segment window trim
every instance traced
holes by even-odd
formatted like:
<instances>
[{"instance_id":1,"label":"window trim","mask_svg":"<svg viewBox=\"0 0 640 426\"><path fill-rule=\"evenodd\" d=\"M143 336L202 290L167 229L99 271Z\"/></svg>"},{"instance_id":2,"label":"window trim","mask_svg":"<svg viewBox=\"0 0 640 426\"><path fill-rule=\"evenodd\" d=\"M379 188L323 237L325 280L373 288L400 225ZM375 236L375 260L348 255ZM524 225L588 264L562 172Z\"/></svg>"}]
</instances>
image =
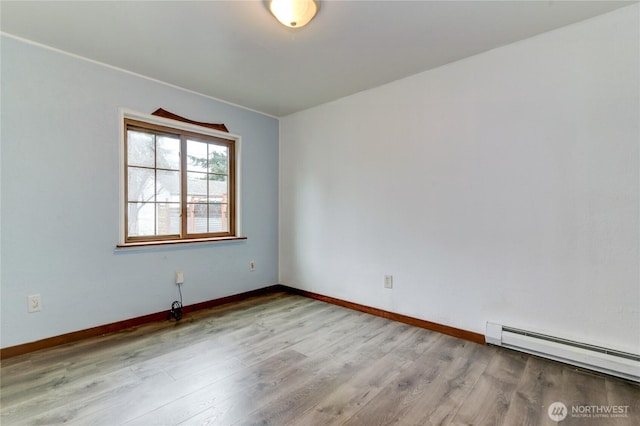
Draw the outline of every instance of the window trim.
<instances>
[{"instance_id":1,"label":"window trim","mask_svg":"<svg viewBox=\"0 0 640 426\"><path fill-rule=\"evenodd\" d=\"M222 242L247 239L242 234L241 211L241 167L242 149L241 136L193 124L157 116L141 113L121 107L119 111L119 181L119 229L118 248L129 247L154 246L169 244L216 242ZM125 149L126 145L126 134L127 128L126 124L128 120L140 122L152 129L164 131L174 129L194 136L201 135L232 141L234 145L235 164L233 184L230 179L230 185L234 185L234 210L235 228L223 236L203 237L199 234L190 238L176 238L172 236L168 238L161 236L154 240L136 241L126 241L127 222L126 217L126 181L127 167L125 163L126 155Z\"/></svg>"}]
</instances>

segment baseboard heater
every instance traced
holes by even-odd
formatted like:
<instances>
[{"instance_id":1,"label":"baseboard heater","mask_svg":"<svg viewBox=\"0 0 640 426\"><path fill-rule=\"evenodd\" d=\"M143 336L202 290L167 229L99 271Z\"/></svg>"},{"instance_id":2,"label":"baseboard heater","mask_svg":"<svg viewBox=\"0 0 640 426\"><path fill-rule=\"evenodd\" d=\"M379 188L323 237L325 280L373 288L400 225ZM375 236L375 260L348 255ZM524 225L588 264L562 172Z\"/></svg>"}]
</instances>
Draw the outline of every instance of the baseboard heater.
<instances>
[{"instance_id":1,"label":"baseboard heater","mask_svg":"<svg viewBox=\"0 0 640 426\"><path fill-rule=\"evenodd\" d=\"M640 383L640 355L610 349L542 334L505 326L487 321L485 338L487 343L512 349L551 359L573 365L619 377Z\"/></svg>"}]
</instances>

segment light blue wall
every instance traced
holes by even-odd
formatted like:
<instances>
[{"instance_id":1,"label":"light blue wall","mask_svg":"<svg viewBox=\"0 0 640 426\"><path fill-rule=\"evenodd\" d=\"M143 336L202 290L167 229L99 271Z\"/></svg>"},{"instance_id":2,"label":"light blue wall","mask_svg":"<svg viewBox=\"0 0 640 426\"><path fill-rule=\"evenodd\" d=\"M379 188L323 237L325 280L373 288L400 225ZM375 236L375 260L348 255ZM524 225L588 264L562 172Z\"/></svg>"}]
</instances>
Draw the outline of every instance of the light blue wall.
<instances>
[{"instance_id":1,"label":"light blue wall","mask_svg":"<svg viewBox=\"0 0 640 426\"><path fill-rule=\"evenodd\" d=\"M169 309L171 302L178 297L174 275L176 270L185 271L184 304L191 304L276 284L278 275L278 120L120 71L2 36L1 103L1 346L6 347ZM242 222L247 241L204 245L189 245L115 252L118 239L119 107L150 113L160 107L193 120L225 123L231 132L242 136ZM43 310L37 313L27 314L27 295L41 293ZM256 260L257 271L249 272L249 260Z\"/></svg>"}]
</instances>

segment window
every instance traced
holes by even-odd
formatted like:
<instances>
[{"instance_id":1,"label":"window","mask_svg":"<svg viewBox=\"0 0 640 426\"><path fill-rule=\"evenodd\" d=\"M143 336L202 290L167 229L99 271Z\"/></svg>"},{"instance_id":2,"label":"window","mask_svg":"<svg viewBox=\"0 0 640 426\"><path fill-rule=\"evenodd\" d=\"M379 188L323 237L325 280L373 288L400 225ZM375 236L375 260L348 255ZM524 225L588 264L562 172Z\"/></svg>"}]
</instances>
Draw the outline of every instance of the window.
<instances>
[{"instance_id":1,"label":"window","mask_svg":"<svg viewBox=\"0 0 640 426\"><path fill-rule=\"evenodd\" d=\"M171 120L168 127L163 119L154 118L148 121L124 117L123 177L123 217L124 245L131 245L199 241L213 239L225 239L237 237L236 150L237 137L195 126L189 125L175 127Z\"/></svg>"}]
</instances>

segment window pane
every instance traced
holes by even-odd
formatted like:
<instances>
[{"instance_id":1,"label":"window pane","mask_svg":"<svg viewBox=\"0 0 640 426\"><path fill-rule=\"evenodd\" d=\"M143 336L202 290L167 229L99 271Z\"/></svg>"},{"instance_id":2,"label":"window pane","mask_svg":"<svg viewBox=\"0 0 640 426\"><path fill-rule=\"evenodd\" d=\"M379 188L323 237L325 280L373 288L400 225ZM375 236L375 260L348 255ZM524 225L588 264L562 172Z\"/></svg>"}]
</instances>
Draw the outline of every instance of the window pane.
<instances>
[{"instance_id":1,"label":"window pane","mask_svg":"<svg viewBox=\"0 0 640 426\"><path fill-rule=\"evenodd\" d=\"M146 133L131 130L127 130L127 157L128 165L142 166L147 167L154 167L154 135Z\"/></svg>"},{"instance_id":2,"label":"window pane","mask_svg":"<svg viewBox=\"0 0 640 426\"><path fill-rule=\"evenodd\" d=\"M228 171L228 147L213 144L209 144L209 172L214 173L227 175Z\"/></svg>"},{"instance_id":3,"label":"window pane","mask_svg":"<svg viewBox=\"0 0 640 426\"><path fill-rule=\"evenodd\" d=\"M207 220L208 216L207 211L207 204L187 204L187 232L192 234L195 233L207 233Z\"/></svg>"},{"instance_id":4,"label":"window pane","mask_svg":"<svg viewBox=\"0 0 640 426\"><path fill-rule=\"evenodd\" d=\"M157 167L162 168L176 170L180 170L180 139L166 136L158 136L156 149L157 151Z\"/></svg>"},{"instance_id":5,"label":"window pane","mask_svg":"<svg viewBox=\"0 0 640 426\"><path fill-rule=\"evenodd\" d=\"M187 170L194 171L201 171L206 172L208 167L207 146L209 144L191 140L187 140Z\"/></svg>"},{"instance_id":6,"label":"window pane","mask_svg":"<svg viewBox=\"0 0 640 426\"><path fill-rule=\"evenodd\" d=\"M180 204L179 203L158 203L156 208L157 226L157 235L179 235L180 231Z\"/></svg>"},{"instance_id":7,"label":"window pane","mask_svg":"<svg viewBox=\"0 0 640 426\"><path fill-rule=\"evenodd\" d=\"M209 175L209 202L225 203L228 202L228 182L226 176L216 175Z\"/></svg>"},{"instance_id":8,"label":"window pane","mask_svg":"<svg viewBox=\"0 0 640 426\"><path fill-rule=\"evenodd\" d=\"M128 167L128 184L127 188L128 192L128 201L154 201L154 170L150 169L145 169L133 167Z\"/></svg>"},{"instance_id":9,"label":"window pane","mask_svg":"<svg viewBox=\"0 0 640 426\"><path fill-rule=\"evenodd\" d=\"M208 232L226 232L229 230L228 219L228 204L209 204L209 223L208 221L209 228Z\"/></svg>"},{"instance_id":10,"label":"window pane","mask_svg":"<svg viewBox=\"0 0 640 426\"><path fill-rule=\"evenodd\" d=\"M128 203L128 236L140 236L155 235L155 204L151 203Z\"/></svg>"},{"instance_id":11,"label":"window pane","mask_svg":"<svg viewBox=\"0 0 640 426\"><path fill-rule=\"evenodd\" d=\"M191 172L187 174L187 197L189 201L202 202L206 202L208 189L207 173L197 173Z\"/></svg>"},{"instance_id":12,"label":"window pane","mask_svg":"<svg viewBox=\"0 0 640 426\"><path fill-rule=\"evenodd\" d=\"M143 119L125 118L125 162L126 174L120 178L125 179L125 209L126 222L125 242L149 242L173 239L185 239L205 237L214 234L224 234L235 228L235 217L230 217L228 212L235 211L235 189L232 185L236 164L232 163L235 143L233 139L226 139L207 134L190 133L164 125L145 125Z\"/></svg>"},{"instance_id":13,"label":"window pane","mask_svg":"<svg viewBox=\"0 0 640 426\"><path fill-rule=\"evenodd\" d=\"M156 202L180 202L180 171L173 171L157 170L157 189Z\"/></svg>"}]
</instances>

